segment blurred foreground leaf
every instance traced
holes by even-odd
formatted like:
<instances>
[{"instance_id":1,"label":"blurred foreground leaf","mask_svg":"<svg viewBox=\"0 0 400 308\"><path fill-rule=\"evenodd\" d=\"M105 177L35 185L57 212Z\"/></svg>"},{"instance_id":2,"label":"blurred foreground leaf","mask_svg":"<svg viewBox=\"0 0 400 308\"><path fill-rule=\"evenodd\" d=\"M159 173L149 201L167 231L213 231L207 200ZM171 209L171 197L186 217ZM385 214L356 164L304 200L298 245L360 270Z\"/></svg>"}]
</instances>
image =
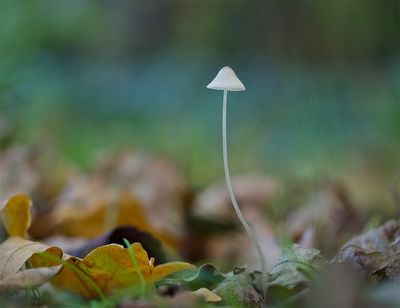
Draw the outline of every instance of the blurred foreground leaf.
<instances>
[{"instance_id":1,"label":"blurred foreground leaf","mask_svg":"<svg viewBox=\"0 0 400 308\"><path fill-rule=\"evenodd\" d=\"M59 266L37 268L20 271L12 275L8 276L3 280L0 280L0 293L12 292L28 288L34 288L38 287L47 282L53 277L58 274L62 267L62 265L57 265Z\"/></svg>"},{"instance_id":2,"label":"blurred foreground leaf","mask_svg":"<svg viewBox=\"0 0 400 308\"><path fill-rule=\"evenodd\" d=\"M320 270L324 268L328 263L326 259L322 257L319 251L315 249L306 249L296 244L291 247L285 249L277 264L274 267L271 272L271 278L269 284L268 297L277 300L280 298L286 298L299 292L307 288L316 279L319 274Z\"/></svg>"},{"instance_id":3,"label":"blurred foreground leaf","mask_svg":"<svg viewBox=\"0 0 400 308\"><path fill-rule=\"evenodd\" d=\"M2 215L6 228L12 236L0 245L0 285L5 289L23 288L28 285L35 286L46 281L55 276L51 281L55 285L65 290L75 292L86 297L97 297L112 293L119 289L131 287L138 283L139 274L127 249L117 244L104 245L95 249L82 259L65 254L58 247L50 247L39 242L34 242L24 239L18 235L26 234L30 223L30 210L31 200L26 195L16 195L6 202L2 210ZM193 265L183 262L172 262L154 266L154 258L149 259L147 253L143 248L141 244L136 242L131 245L133 249L135 258L139 266L140 273L149 285L171 274L187 269L196 269ZM27 261L34 267L47 267L49 270L41 269L33 270L17 273ZM60 269L49 268L60 263L64 266Z\"/></svg>"},{"instance_id":4,"label":"blurred foreground leaf","mask_svg":"<svg viewBox=\"0 0 400 308\"><path fill-rule=\"evenodd\" d=\"M379 279L387 278L396 281L400 282L400 224L398 221L392 220L387 222L377 229L368 232L354 238L345 244L341 249L335 259L339 263L348 263L353 264L363 271Z\"/></svg>"},{"instance_id":5,"label":"blurred foreground leaf","mask_svg":"<svg viewBox=\"0 0 400 308\"><path fill-rule=\"evenodd\" d=\"M19 271L28 260L33 267L39 267L42 260L38 254L44 252L57 258L61 258L63 252L57 247L50 247L41 243L28 240L23 238L27 236L27 231L30 225L31 221L30 209L32 202L30 198L21 194L12 197L5 203L1 211L3 222L10 237L0 245L0 290L7 291L14 291L18 289L22 289L28 286L36 287L48 281L61 270L59 267L52 267ZM46 264L46 266L51 266L57 263L51 262Z\"/></svg>"}]
</instances>

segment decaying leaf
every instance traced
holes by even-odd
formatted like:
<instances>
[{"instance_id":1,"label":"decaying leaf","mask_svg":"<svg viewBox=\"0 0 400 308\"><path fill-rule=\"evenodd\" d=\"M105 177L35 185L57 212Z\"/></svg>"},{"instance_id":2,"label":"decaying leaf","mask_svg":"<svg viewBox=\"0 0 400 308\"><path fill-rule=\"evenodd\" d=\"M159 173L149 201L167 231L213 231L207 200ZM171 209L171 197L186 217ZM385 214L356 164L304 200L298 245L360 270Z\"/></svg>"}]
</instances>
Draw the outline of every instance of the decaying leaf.
<instances>
[{"instance_id":1,"label":"decaying leaf","mask_svg":"<svg viewBox=\"0 0 400 308\"><path fill-rule=\"evenodd\" d=\"M191 292L191 293L201 297L207 302L218 302L222 301L222 298L212 291L206 288L201 288L199 289Z\"/></svg>"},{"instance_id":2,"label":"decaying leaf","mask_svg":"<svg viewBox=\"0 0 400 308\"><path fill-rule=\"evenodd\" d=\"M355 265L365 272L379 278L388 278L396 281L400 281L400 222L392 220L387 222L376 230L373 230L354 238L345 244L335 258L335 261L339 263L350 263Z\"/></svg>"},{"instance_id":3,"label":"decaying leaf","mask_svg":"<svg viewBox=\"0 0 400 308\"><path fill-rule=\"evenodd\" d=\"M45 252L58 258L62 257L62 250L56 247L50 247L39 242L35 242L27 240L17 237L11 237L0 245L0 280L3 280L10 276L15 274L28 260L33 262L32 266L39 267L39 258L31 258L35 254Z\"/></svg>"},{"instance_id":4,"label":"decaying leaf","mask_svg":"<svg viewBox=\"0 0 400 308\"><path fill-rule=\"evenodd\" d=\"M70 236L81 236L89 238L94 238L104 233L111 225L133 225L142 230L147 230L150 228L140 202L132 194L114 191L107 188L102 181L94 179L76 179L72 186L65 192L56 205L52 213L51 219L54 226L54 231L63 234ZM107 218L107 211L109 207L113 208L115 211L114 221L108 225ZM75 214L79 212L79 216Z\"/></svg>"},{"instance_id":5,"label":"decaying leaf","mask_svg":"<svg viewBox=\"0 0 400 308\"><path fill-rule=\"evenodd\" d=\"M0 280L0 293L13 292L23 289L31 287L32 288L38 287L47 282L53 277L58 274L62 267L62 264L57 266L36 268L20 271L12 275L8 276L3 280Z\"/></svg>"},{"instance_id":6,"label":"decaying leaf","mask_svg":"<svg viewBox=\"0 0 400 308\"><path fill-rule=\"evenodd\" d=\"M51 282L62 289L72 291L87 297L97 297L103 293L108 294L118 289L133 286L139 282L139 275L128 250L120 245L112 244L101 246L95 249L82 259L62 253L61 249L54 247L49 247L39 242L30 241L18 236L12 236L0 245L0 280L4 289L18 286L18 279L24 279L19 285L24 285L28 284L35 285L42 281L46 281L45 276L49 279L54 276ZM135 258L139 266L140 271L147 283L151 284L173 273L188 269L195 269L193 265L183 262L172 262L154 266L154 258L149 259L147 253L139 242L132 244ZM30 221L29 213L31 201L27 196L19 195L8 200L2 212L4 222L11 234L26 234ZM44 268L37 273L42 273L39 280L28 281L35 271L24 274L16 274L27 261L35 268L41 267L48 268L62 263L64 265L58 274L50 275Z\"/></svg>"},{"instance_id":7,"label":"decaying leaf","mask_svg":"<svg viewBox=\"0 0 400 308\"><path fill-rule=\"evenodd\" d=\"M183 175L179 168L169 160L143 152L135 151L125 151L106 156L97 162L96 166L93 171L93 175L97 178L105 179L110 185L117 186L125 186L129 192L137 198L142 205L146 216L150 224L154 229L159 230L175 239L183 236L185 231L184 224L184 220L185 204L189 193L187 184Z\"/></svg>"},{"instance_id":8,"label":"decaying leaf","mask_svg":"<svg viewBox=\"0 0 400 308\"><path fill-rule=\"evenodd\" d=\"M238 274L223 280L215 289L211 290L216 294L222 298L222 304L235 307L260 307L264 305L264 300L261 294L257 291L252 282L251 276L247 274Z\"/></svg>"},{"instance_id":9,"label":"decaying leaf","mask_svg":"<svg viewBox=\"0 0 400 308\"><path fill-rule=\"evenodd\" d=\"M10 237L0 245L0 282L3 290L14 290L20 286L23 288L28 284L36 286L47 281L60 270L50 269L46 270L45 268L36 270L34 269L27 273L24 271L18 272L27 261L34 267L39 267L42 260L38 254L44 252L58 259L62 257L62 251L57 247L50 247L41 243L28 240L23 238L27 235L27 229L29 228L31 220L30 209L32 202L29 197L22 195L15 195L6 202L1 211L3 222ZM47 262L45 266L57 265L53 262ZM36 271L38 275L35 278ZM32 281L28 281L31 277Z\"/></svg>"},{"instance_id":10,"label":"decaying leaf","mask_svg":"<svg viewBox=\"0 0 400 308\"><path fill-rule=\"evenodd\" d=\"M246 206L255 204L258 206L262 206L266 202L276 197L279 187L278 182L273 178L262 176L249 174L233 178L232 182L236 197L242 208L245 208ZM196 216L202 217L227 218L236 219L236 215L231 205L229 195L226 189L226 185L224 181L212 185L197 196L194 203L193 214Z\"/></svg>"},{"instance_id":11,"label":"decaying leaf","mask_svg":"<svg viewBox=\"0 0 400 308\"><path fill-rule=\"evenodd\" d=\"M311 230L314 234L311 244L315 243L315 248L322 250L325 254L332 255L336 253L338 248L338 243L342 243L349 238L350 234L353 234L361 229L364 223L363 217L355 207L352 202L348 192L343 186L336 184L324 184L311 193L304 205L291 213L287 219L287 233L291 236L294 241L299 243L305 240L310 234Z\"/></svg>"},{"instance_id":12,"label":"decaying leaf","mask_svg":"<svg viewBox=\"0 0 400 308\"><path fill-rule=\"evenodd\" d=\"M160 224L160 217L166 218L162 213L158 213L158 222L153 218L154 214L149 215L149 211L148 206L135 191L136 186L130 187L124 184L119 184L121 180L112 181L108 179L97 176L90 177L90 176L81 175L72 178L60 196L48 218L51 223L46 230L40 230L41 236L54 233L58 233L70 236L77 236L89 238L93 238L97 237L113 228L120 226L133 226L139 229L150 233L163 242L173 248L179 247L179 239ZM158 207L159 210L164 209L165 203L161 199ZM77 211L81 214L76 215Z\"/></svg>"},{"instance_id":13,"label":"decaying leaf","mask_svg":"<svg viewBox=\"0 0 400 308\"><path fill-rule=\"evenodd\" d=\"M34 146L27 146L20 144L0 150L0 184L2 196L11 196L22 192L31 196L35 196L35 200L42 200L40 206L45 208L54 197L58 194L66 179L75 167L68 162L64 161L54 147L48 144L37 144Z\"/></svg>"},{"instance_id":14,"label":"decaying leaf","mask_svg":"<svg viewBox=\"0 0 400 308\"><path fill-rule=\"evenodd\" d=\"M271 272L271 278L269 284L269 294L274 298L278 298L282 296L292 295L307 288L320 272L328 263L321 255L319 251L315 249L306 249L296 244L291 247L285 249L277 264L276 264Z\"/></svg>"}]
</instances>

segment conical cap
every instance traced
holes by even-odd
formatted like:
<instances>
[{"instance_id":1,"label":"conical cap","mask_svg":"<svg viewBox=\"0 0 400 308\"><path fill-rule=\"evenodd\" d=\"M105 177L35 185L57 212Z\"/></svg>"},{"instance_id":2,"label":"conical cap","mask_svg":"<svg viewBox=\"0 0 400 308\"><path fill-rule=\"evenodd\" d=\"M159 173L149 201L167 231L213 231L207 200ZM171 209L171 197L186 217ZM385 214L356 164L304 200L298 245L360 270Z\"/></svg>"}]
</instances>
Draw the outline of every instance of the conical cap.
<instances>
[{"instance_id":1,"label":"conical cap","mask_svg":"<svg viewBox=\"0 0 400 308\"><path fill-rule=\"evenodd\" d=\"M207 88L209 89L220 90L239 91L243 91L245 90L245 86L243 84L236 75L234 71L229 67L225 65L219 72L215 78L208 84Z\"/></svg>"}]
</instances>

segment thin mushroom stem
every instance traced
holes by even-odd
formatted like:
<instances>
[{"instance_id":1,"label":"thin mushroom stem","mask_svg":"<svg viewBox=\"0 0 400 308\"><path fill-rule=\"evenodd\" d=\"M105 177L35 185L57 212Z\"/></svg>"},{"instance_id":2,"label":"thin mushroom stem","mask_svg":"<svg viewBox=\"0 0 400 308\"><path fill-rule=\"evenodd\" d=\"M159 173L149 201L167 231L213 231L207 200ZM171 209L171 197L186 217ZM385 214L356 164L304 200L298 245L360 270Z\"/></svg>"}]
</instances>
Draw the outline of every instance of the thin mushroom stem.
<instances>
[{"instance_id":1,"label":"thin mushroom stem","mask_svg":"<svg viewBox=\"0 0 400 308\"><path fill-rule=\"evenodd\" d=\"M227 142L227 131L226 127L227 117L227 90L224 90L223 99L222 127L223 139L223 156L225 177L228 191L232 203L236 213L238 217L244 228L248 234L252 242L256 249L261 262L262 274L262 284L264 299L266 296L268 285L268 276L266 263L266 259L260 245L258 240L253 230L242 213L236 200L233 190L230 175L228 163Z\"/></svg>"}]
</instances>

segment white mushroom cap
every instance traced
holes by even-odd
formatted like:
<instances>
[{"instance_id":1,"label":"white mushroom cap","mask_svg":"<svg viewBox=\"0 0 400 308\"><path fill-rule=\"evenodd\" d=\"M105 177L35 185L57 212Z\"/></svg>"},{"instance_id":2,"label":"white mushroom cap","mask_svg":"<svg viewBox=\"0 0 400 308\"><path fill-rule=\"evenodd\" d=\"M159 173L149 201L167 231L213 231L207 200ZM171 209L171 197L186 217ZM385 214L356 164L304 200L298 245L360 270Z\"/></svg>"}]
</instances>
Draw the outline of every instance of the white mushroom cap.
<instances>
[{"instance_id":1,"label":"white mushroom cap","mask_svg":"<svg viewBox=\"0 0 400 308\"><path fill-rule=\"evenodd\" d=\"M243 84L238 78L235 73L230 67L226 66L219 71L219 72L215 78L208 84L207 88L210 89L218 90L239 91L243 91L245 90L245 86Z\"/></svg>"}]
</instances>

